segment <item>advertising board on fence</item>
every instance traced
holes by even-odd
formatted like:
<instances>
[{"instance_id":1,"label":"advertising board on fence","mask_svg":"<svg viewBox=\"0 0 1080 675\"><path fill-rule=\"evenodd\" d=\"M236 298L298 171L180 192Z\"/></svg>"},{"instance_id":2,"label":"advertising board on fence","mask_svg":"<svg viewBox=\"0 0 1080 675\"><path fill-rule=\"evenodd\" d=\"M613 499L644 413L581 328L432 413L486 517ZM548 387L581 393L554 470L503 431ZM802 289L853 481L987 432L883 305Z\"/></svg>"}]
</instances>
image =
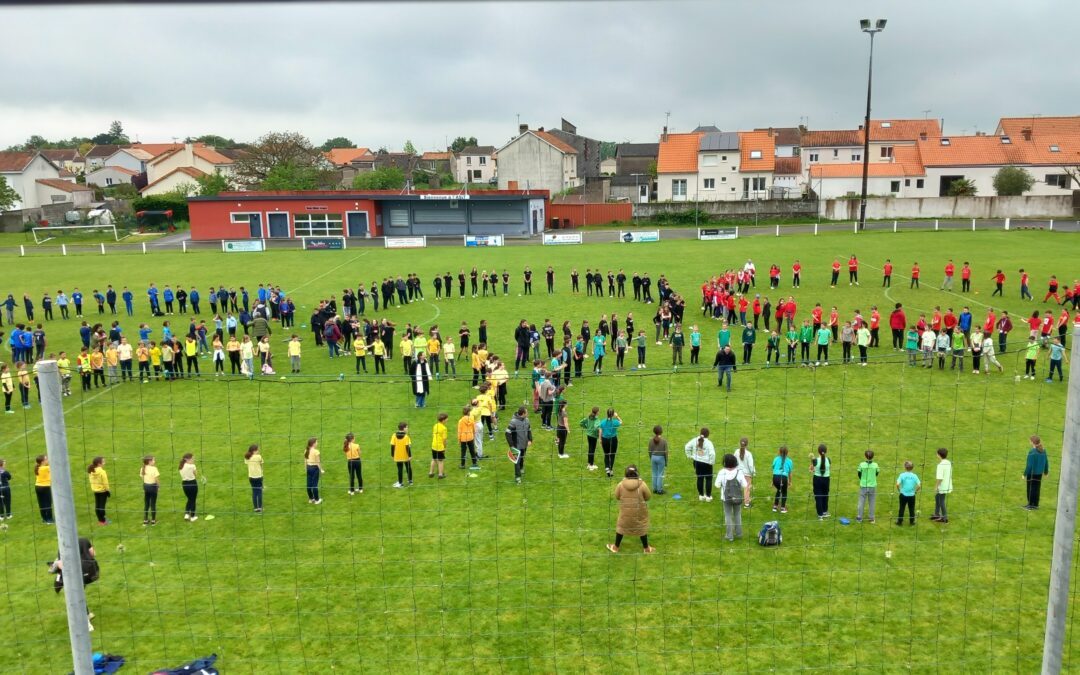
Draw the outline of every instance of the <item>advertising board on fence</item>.
<instances>
[{"instance_id":1,"label":"advertising board on fence","mask_svg":"<svg viewBox=\"0 0 1080 675\"><path fill-rule=\"evenodd\" d=\"M464 235L464 245L467 247L500 247L504 246L504 240L503 235Z\"/></svg>"},{"instance_id":2,"label":"advertising board on fence","mask_svg":"<svg viewBox=\"0 0 1080 675\"><path fill-rule=\"evenodd\" d=\"M703 241L716 240L737 239L738 235L738 227L730 228L698 228L698 239Z\"/></svg>"},{"instance_id":3,"label":"advertising board on fence","mask_svg":"<svg viewBox=\"0 0 1080 675\"><path fill-rule=\"evenodd\" d=\"M384 242L385 248L391 249L412 248L426 248L426 236L406 236L404 237L385 237Z\"/></svg>"},{"instance_id":4,"label":"advertising board on fence","mask_svg":"<svg viewBox=\"0 0 1080 675\"><path fill-rule=\"evenodd\" d=\"M583 240L582 233L576 232L574 233L548 233L543 235L543 245L565 245L582 244Z\"/></svg>"},{"instance_id":5,"label":"advertising board on fence","mask_svg":"<svg viewBox=\"0 0 1080 675\"><path fill-rule=\"evenodd\" d=\"M346 241L344 237L302 237L303 250L344 250L346 247Z\"/></svg>"},{"instance_id":6,"label":"advertising board on fence","mask_svg":"<svg viewBox=\"0 0 1080 675\"><path fill-rule=\"evenodd\" d=\"M620 241L624 243L639 243L656 242L660 241L660 232L658 231L638 231L620 232Z\"/></svg>"},{"instance_id":7,"label":"advertising board on fence","mask_svg":"<svg viewBox=\"0 0 1080 675\"><path fill-rule=\"evenodd\" d=\"M222 248L223 252L261 252L265 250L264 243L261 239L254 240L222 241Z\"/></svg>"}]
</instances>

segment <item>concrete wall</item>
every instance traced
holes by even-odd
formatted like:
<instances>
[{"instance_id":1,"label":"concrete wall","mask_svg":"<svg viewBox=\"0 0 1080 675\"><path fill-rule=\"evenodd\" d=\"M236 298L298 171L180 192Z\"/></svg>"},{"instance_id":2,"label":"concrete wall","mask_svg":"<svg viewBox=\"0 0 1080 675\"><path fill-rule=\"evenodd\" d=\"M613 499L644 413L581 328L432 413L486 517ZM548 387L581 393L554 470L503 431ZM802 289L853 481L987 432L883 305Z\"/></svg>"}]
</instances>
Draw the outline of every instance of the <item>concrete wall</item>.
<instances>
[{"instance_id":1,"label":"concrete wall","mask_svg":"<svg viewBox=\"0 0 1080 675\"><path fill-rule=\"evenodd\" d=\"M961 218L1005 218L1074 217L1078 210L1074 208L1072 194L1056 196L977 197L881 198L867 199L867 218L874 219ZM854 220L858 218L859 199L838 200L821 200L819 213L822 218L830 220Z\"/></svg>"},{"instance_id":2,"label":"concrete wall","mask_svg":"<svg viewBox=\"0 0 1080 675\"><path fill-rule=\"evenodd\" d=\"M775 200L721 202L695 202L633 204L634 220L648 220L662 217L667 214L677 213L693 210L695 206L700 210L715 219L753 220L757 217L764 218L786 217L791 218L811 218L817 215L818 207L817 202L785 199Z\"/></svg>"}]
</instances>

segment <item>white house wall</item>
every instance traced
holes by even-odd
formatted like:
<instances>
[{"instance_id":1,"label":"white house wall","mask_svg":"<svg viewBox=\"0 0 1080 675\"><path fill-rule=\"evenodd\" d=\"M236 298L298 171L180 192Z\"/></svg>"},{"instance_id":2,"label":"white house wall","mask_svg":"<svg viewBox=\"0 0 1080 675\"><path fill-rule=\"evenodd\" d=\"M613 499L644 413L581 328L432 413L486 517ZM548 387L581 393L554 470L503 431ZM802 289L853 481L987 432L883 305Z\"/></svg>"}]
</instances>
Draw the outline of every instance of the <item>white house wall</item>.
<instances>
[{"instance_id":1,"label":"white house wall","mask_svg":"<svg viewBox=\"0 0 1080 675\"><path fill-rule=\"evenodd\" d=\"M9 185L19 196L19 200L11 209L38 208L42 205L36 183L37 179L59 179L59 170L51 164L41 155L37 155L22 173L3 173Z\"/></svg>"},{"instance_id":2,"label":"white house wall","mask_svg":"<svg viewBox=\"0 0 1080 675\"><path fill-rule=\"evenodd\" d=\"M576 184L576 159L571 155L565 155L554 147L531 134L526 134L501 149L498 156L498 184L500 189L508 189L510 182L516 182L519 189L547 189L553 195Z\"/></svg>"}]
</instances>

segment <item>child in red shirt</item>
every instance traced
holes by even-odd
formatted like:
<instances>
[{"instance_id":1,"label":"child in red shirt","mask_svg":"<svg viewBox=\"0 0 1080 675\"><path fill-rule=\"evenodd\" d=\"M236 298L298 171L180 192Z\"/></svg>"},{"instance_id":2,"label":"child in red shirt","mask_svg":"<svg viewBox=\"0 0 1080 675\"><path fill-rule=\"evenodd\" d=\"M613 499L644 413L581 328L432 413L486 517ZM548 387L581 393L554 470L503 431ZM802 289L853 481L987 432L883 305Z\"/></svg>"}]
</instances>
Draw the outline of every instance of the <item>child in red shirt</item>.
<instances>
[{"instance_id":1,"label":"child in red shirt","mask_svg":"<svg viewBox=\"0 0 1080 675\"><path fill-rule=\"evenodd\" d=\"M920 269L917 261L913 266L911 274L911 282L908 288L919 288Z\"/></svg>"}]
</instances>

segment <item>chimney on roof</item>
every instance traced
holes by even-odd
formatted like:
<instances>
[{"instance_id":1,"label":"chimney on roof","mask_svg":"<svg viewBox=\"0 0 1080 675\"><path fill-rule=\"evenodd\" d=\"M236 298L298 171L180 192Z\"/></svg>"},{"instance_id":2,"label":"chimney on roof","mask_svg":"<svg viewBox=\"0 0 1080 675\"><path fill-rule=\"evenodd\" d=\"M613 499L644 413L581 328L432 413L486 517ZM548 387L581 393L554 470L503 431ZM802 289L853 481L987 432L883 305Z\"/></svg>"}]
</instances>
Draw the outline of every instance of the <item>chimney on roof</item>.
<instances>
[{"instance_id":1,"label":"chimney on roof","mask_svg":"<svg viewBox=\"0 0 1080 675\"><path fill-rule=\"evenodd\" d=\"M519 135L522 134L526 133L529 129L528 124L519 124Z\"/></svg>"},{"instance_id":2,"label":"chimney on roof","mask_svg":"<svg viewBox=\"0 0 1080 675\"><path fill-rule=\"evenodd\" d=\"M544 127L539 127L538 130L540 132L544 132Z\"/></svg>"},{"instance_id":3,"label":"chimney on roof","mask_svg":"<svg viewBox=\"0 0 1080 675\"><path fill-rule=\"evenodd\" d=\"M662 142L666 142L668 139L668 128L666 125L663 127L661 139Z\"/></svg>"},{"instance_id":4,"label":"chimney on roof","mask_svg":"<svg viewBox=\"0 0 1080 675\"><path fill-rule=\"evenodd\" d=\"M1024 127L1021 131L1022 138L1026 141L1032 141L1032 129L1029 127Z\"/></svg>"},{"instance_id":5,"label":"chimney on roof","mask_svg":"<svg viewBox=\"0 0 1080 675\"><path fill-rule=\"evenodd\" d=\"M921 140L927 140L927 134L925 131L921 132L920 131L919 138Z\"/></svg>"},{"instance_id":6,"label":"chimney on roof","mask_svg":"<svg viewBox=\"0 0 1080 675\"><path fill-rule=\"evenodd\" d=\"M861 124L858 126L858 130L863 130L864 126L865 125Z\"/></svg>"}]
</instances>

